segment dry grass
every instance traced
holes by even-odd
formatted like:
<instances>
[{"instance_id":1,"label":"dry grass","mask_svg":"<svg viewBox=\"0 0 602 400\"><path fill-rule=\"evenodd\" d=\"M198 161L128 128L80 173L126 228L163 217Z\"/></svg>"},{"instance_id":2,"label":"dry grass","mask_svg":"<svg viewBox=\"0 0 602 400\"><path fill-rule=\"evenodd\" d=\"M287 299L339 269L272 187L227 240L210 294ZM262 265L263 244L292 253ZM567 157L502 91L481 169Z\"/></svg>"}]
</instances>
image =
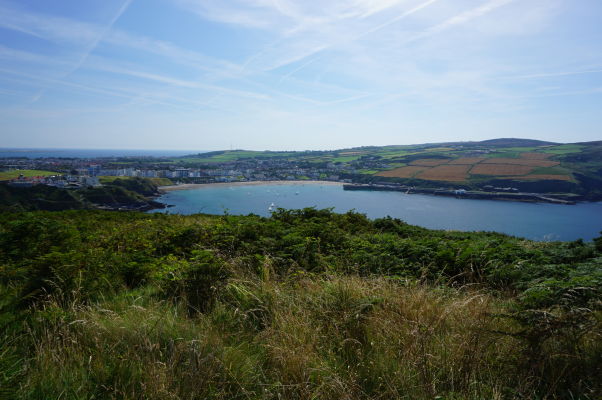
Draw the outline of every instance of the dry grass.
<instances>
[{"instance_id":1,"label":"dry grass","mask_svg":"<svg viewBox=\"0 0 602 400\"><path fill-rule=\"evenodd\" d=\"M536 167L550 167L555 166L561 163L554 161L534 159L516 158L490 158L483 161L482 160L482 164L501 164L522 165Z\"/></svg>"},{"instance_id":2,"label":"dry grass","mask_svg":"<svg viewBox=\"0 0 602 400\"><path fill-rule=\"evenodd\" d=\"M463 157L453 160L448 163L450 165L472 165L484 160L486 158L480 157Z\"/></svg>"},{"instance_id":3,"label":"dry grass","mask_svg":"<svg viewBox=\"0 0 602 400\"><path fill-rule=\"evenodd\" d=\"M477 164L470 170L470 174L475 175L525 175L531 172L534 168L534 167L522 165L500 164Z\"/></svg>"},{"instance_id":4,"label":"dry grass","mask_svg":"<svg viewBox=\"0 0 602 400\"><path fill-rule=\"evenodd\" d=\"M415 166L421 166L432 167L437 166L448 163L450 159L419 159L411 162L408 164Z\"/></svg>"},{"instance_id":5,"label":"dry grass","mask_svg":"<svg viewBox=\"0 0 602 400\"><path fill-rule=\"evenodd\" d=\"M471 167L470 165L441 165L424 171L416 175L417 178L426 180L445 181L458 182L465 181L467 177L468 171Z\"/></svg>"},{"instance_id":6,"label":"dry grass","mask_svg":"<svg viewBox=\"0 0 602 400\"><path fill-rule=\"evenodd\" d=\"M217 306L211 313L190 320L183 310L148 296L137 296L73 310L73 318L52 318L31 333L35 343L27 368L29 372L21 390L21 398L221 399L431 399L437 396L459 399L502 398L509 385L516 391L529 383L530 376L512 377L512 359L520 356L522 350L511 337L490 333L501 324L490 316L500 311L500 306L490 295L400 284L383 278L332 277L285 283L253 281L234 281L225 289ZM47 315L57 311L49 308L42 311Z\"/></svg>"},{"instance_id":7,"label":"dry grass","mask_svg":"<svg viewBox=\"0 0 602 400\"><path fill-rule=\"evenodd\" d=\"M374 175L378 176L387 177L408 178L412 177L418 173L423 171L427 168L424 167L412 166L406 166L402 167L396 168L392 170L380 172Z\"/></svg>"}]
</instances>

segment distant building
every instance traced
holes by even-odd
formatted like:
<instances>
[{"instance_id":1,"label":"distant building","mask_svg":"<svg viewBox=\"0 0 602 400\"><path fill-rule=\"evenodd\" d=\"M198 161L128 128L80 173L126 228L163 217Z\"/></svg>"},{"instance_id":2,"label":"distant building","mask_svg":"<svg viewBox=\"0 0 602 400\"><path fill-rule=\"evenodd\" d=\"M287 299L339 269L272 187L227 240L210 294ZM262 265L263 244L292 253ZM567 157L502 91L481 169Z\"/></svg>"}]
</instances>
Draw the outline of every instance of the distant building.
<instances>
[{"instance_id":1,"label":"distant building","mask_svg":"<svg viewBox=\"0 0 602 400\"><path fill-rule=\"evenodd\" d=\"M179 178L189 177L190 169L182 168L176 168L174 172L174 176L172 177Z\"/></svg>"},{"instance_id":2,"label":"distant building","mask_svg":"<svg viewBox=\"0 0 602 400\"><path fill-rule=\"evenodd\" d=\"M99 173L101 170L101 166L97 164L93 164L88 167L87 175L94 177L99 175Z\"/></svg>"},{"instance_id":3,"label":"distant building","mask_svg":"<svg viewBox=\"0 0 602 400\"><path fill-rule=\"evenodd\" d=\"M83 176L80 181L84 186L93 187L97 187L102 186L100 182L98 177L94 176Z\"/></svg>"}]
</instances>

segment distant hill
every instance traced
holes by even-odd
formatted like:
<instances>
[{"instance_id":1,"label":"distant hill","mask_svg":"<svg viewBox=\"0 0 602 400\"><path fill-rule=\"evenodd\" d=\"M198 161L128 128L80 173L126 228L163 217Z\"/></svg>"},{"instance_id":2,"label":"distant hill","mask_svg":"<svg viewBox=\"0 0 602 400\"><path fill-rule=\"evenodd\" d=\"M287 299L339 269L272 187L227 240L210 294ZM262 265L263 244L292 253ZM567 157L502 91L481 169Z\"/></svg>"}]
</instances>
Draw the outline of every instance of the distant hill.
<instances>
[{"instance_id":1,"label":"distant hill","mask_svg":"<svg viewBox=\"0 0 602 400\"><path fill-rule=\"evenodd\" d=\"M296 167L319 171L358 183L400 183L420 187L446 187L485 190L490 187L508 187L527 192L569 194L588 200L602 199L602 141L578 143L557 143L538 140L514 138L499 138L475 142L430 143L410 145L367 146L328 151L304 151L290 152L230 150L201 154L173 160L191 167L223 163L259 160L277 163L287 162Z\"/></svg>"}]
</instances>

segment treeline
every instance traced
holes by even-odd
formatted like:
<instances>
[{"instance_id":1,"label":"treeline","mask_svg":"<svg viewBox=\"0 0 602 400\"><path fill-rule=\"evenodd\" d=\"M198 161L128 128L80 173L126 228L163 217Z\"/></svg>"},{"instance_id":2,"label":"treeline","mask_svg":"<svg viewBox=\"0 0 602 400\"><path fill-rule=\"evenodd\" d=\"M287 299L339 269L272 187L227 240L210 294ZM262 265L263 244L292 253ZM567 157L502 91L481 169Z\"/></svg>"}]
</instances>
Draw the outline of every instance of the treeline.
<instances>
[{"instance_id":1,"label":"treeline","mask_svg":"<svg viewBox=\"0 0 602 400\"><path fill-rule=\"evenodd\" d=\"M371 220L358 213L335 214L330 210L278 210L272 217L144 214L92 211L0 213L0 357L0 394L10 398L362 398L474 398L600 398L602 394L602 236L593 242L535 242L495 233L470 233L427 230L390 218Z\"/></svg>"}]
</instances>

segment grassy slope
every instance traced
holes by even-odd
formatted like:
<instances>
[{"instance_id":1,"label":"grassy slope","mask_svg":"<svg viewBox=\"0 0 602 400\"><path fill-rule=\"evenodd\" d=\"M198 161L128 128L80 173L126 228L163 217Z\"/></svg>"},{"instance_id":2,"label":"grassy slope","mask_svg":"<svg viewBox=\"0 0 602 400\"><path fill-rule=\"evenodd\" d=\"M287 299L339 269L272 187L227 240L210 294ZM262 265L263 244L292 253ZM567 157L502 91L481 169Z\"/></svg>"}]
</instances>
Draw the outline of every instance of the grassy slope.
<instances>
[{"instance_id":1,"label":"grassy slope","mask_svg":"<svg viewBox=\"0 0 602 400\"><path fill-rule=\"evenodd\" d=\"M11 170L13 171L0 172L0 181L5 181L14 179L19 177L20 174L26 177L45 176L60 175L59 173L51 171L37 170Z\"/></svg>"},{"instance_id":2,"label":"grassy slope","mask_svg":"<svg viewBox=\"0 0 602 400\"><path fill-rule=\"evenodd\" d=\"M280 211L269 219L255 217L86 212L0 214L0 372L0 398L85 398L346 399L393 398L424 399L576 398L593 399L601 396L602 350L600 317L602 243L537 243L498 234L432 231L389 219L371 221L355 213L339 215L323 210L308 209L301 211Z\"/></svg>"},{"instance_id":3,"label":"grassy slope","mask_svg":"<svg viewBox=\"0 0 602 400\"><path fill-rule=\"evenodd\" d=\"M567 177L570 182L575 182L583 189L581 182L576 174L584 174L589 177L598 174L597 170L602 170L602 158L591 160L586 164L578 161L566 162L564 157L590 151L601 146L599 142L575 144L558 144L518 139L501 139L483 142L474 142L404 146L369 147L320 152L264 152L235 150L204 154L197 157L191 157L176 159L180 162L191 163L212 163L242 160L250 158L279 158L309 162L335 162L350 163L357 160L361 157L377 157L390 165L390 169L420 158L446 157L451 160L463 157L474 157L474 151L487 150L491 152L483 155L488 158L520 158L522 153L534 152L551 155L549 160L561 162L557 169L549 170L536 169L527 175L525 180L532 182L527 185L531 191L534 185L528 175L549 174ZM469 184L484 184L483 181L509 177L503 175L497 176L493 175L489 176L467 175L467 180L458 182ZM359 174L368 175L379 172L383 170L359 170ZM513 179L520 181L522 177L518 176Z\"/></svg>"},{"instance_id":4,"label":"grassy slope","mask_svg":"<svg viewBox=\"0 0 602 400\"><path fill-rule=\"evenodd\" d=\"M133 180L137 178L129 177L106 176L100 176L99 179L102 184L111 184L117 180ZM151 182L157 186L169 186L174 184L169 178L142 178Z\"/></svg>"},{"instance_id":5,"label":"grassy slope","mask_svg":"<svg viewBox=\"0 0 602 400\"><path fill-rule=\"evenodd\" d=\"M44 210L55 211L75 209L88 209L93 208L97 205L106 206L128 206L149 207L149 198L157 194L158 186L153 180L141 178L121 179L117 178L101 187L78 189L66 189L40 185L24 188L12 187L4 183L0 184L0 211L25 211Z\"/></svg>"}]
</instances>

